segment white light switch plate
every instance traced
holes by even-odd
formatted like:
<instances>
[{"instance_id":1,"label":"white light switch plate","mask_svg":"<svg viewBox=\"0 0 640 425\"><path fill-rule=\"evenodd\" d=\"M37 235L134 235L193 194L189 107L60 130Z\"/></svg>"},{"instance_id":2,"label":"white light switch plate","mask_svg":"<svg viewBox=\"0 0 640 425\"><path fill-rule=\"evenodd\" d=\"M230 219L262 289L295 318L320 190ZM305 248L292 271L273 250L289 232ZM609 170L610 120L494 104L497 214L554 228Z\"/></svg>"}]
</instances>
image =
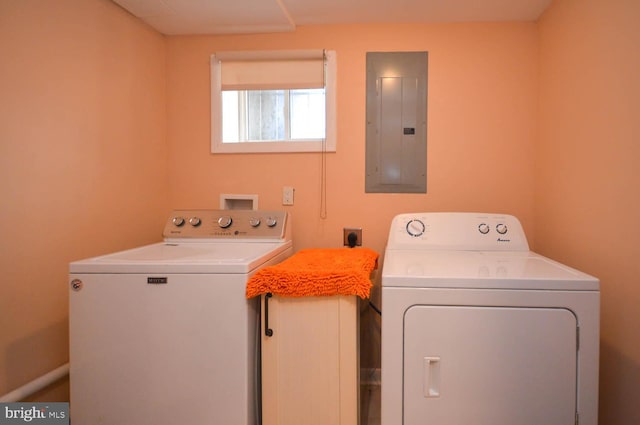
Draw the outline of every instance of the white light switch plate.
<instances>
[{"instance_id":1,"label":"white light switch plate","mask_svg":"<svg viewBox=\"0 0 640 425\"><path fill-rule=\"evenodd\" d=\"M283 188L282 205L293 205L294 203L294 188L285 186Z\"/></svg>"}]
</instances>

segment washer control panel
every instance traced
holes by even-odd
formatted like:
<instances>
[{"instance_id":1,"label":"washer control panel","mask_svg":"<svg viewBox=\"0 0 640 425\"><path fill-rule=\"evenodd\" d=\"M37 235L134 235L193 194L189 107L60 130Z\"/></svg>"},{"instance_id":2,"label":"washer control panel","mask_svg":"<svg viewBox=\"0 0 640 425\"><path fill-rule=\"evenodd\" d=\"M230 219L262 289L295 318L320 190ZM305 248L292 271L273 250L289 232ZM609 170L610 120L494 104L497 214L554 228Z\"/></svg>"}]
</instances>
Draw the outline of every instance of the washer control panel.
<instances>
[{"instance_id":1,"label":"washer control panel","mask_svg":"<svg viewBox=\"0 0 640 425\"><path fill-rule=\"evenodd\" d=\"M165 224L163 236L166 240L176 239L231 240L245 241L251 239L270 241L280 241L286 239L290 225L288 213L284 211L238 210L174 210Z\"/></svg>"},{"instance_id":2,"label":"washer control panel","mask_svg":"<svg viewBox=\"0 0 640 425\"><path fill-rule=\"evenodd\" d=\"M519 221L516 217L510 215L471 213L418 213L414 214L401 214L395 217L391 225L387 249L443 249L488 251L499 250L528 251L529 249L525 234Z\"/></svg>"}]
</instances>

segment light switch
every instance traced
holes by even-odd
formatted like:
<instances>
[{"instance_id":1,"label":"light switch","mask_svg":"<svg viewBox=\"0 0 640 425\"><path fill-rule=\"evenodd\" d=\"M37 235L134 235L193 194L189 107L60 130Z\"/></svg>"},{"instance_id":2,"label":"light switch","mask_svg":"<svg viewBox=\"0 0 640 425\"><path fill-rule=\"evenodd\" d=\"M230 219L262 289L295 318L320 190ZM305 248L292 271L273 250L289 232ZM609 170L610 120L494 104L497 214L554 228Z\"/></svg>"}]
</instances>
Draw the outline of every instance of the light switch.
<instances>
[{"instance_id":1,"label":"light switch","mask_svg":"<svg viewBox=\"0 0 640 425\"><path fill-rule=\"evenodd\" d=\"M285 186L283 188L282 205L293 205L294 203L294 188Z\"/></svg>"}]
</instances>

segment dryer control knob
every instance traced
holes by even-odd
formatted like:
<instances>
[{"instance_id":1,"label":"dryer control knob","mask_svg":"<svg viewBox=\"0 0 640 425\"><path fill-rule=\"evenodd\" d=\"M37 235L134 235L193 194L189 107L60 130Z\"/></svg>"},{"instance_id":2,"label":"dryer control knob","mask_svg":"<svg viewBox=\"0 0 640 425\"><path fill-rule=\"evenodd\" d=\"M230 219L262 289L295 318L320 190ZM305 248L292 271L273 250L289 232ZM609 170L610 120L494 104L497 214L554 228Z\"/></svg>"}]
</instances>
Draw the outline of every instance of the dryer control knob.
<instances>
[{"instance_id":1,"label":"dryer control knob","mask_svg":"<svg viewBox=\"0 0 640 425\"><path fill-rule=\"evenodd\" d=\"M258 227L261 223L260 219L256 217L252 217L251 219L250 217L249 223L253 228Z\"/></svg>"},{"instance_id":2,"label":"dryer control knob","mask_svg":"<svg viewBox=\"0 0 640 425\"><path fill-rule=\"evenodd\" d=\"M197 217L192 217L189 219L189 223L194 227L196 227L200 225L201 223L201 219Z\"/></svg>"},{"instance_id":3,"label":"dryer control knob","mask_svg":"<svg viewBox=\"0 0 640 425\"><path fill-rule=\"evenodd\" d=\"M490 231L490 227L489 225L485 223L481 223L478 227L479 232L482 234L486 234Z\"/></svg>"},{"instance_id":4,"label":"dryer control knob","mask_svg":"<svg viewBox=\"0 0 640 425\"><path fill-rule=\"evenodd\" d=\"M498 224L497 223L496 230L499 234L503 235L507 233L508 229L506 225L502 223Z\"/></svg>"},{"instance_id":5,"label":"dryer control knob","mask_svg":"<svg viewBox=\"0 0 640 425\"><path fill-rule=\"evenodd\" d=\"M421 220L417 219L413 219L408 222L406 226L406 230L409 235L413 237L419 237L423 235L426 229L425 225Z\"/></svg>"},{"instance_id":6,"label":"dryer control knob","mask_svg":"<svg viewBox=\"0 0 640 425\"><path fill-rule=\"evenodd\" d=\"M275 227L277 224L277 219L274 217L268 217L266 220L266 225L269 227Z\"/></svg>"},{"instance_id":7,"label":"dryer control knob","mask_svg":"<svg viewBox=\"0 0 640 425\"><path fill-rule=\"evenodd\" d=\"M218 219L218 224L222 229L230 227L233 221L231 217L229 216L223 216Z\"/></svg>"},{"instance_id":8,"label":"dryer control knob","mask_svg":"<svg viewBox=\"0 0 640 425\"><path fill-rule=\"evenodd\" d=\"M184 225L185 223L185 219L182 217L177 216L172 219L172 222L175 226L180 227Z\"/></svg>"}]
</instances>

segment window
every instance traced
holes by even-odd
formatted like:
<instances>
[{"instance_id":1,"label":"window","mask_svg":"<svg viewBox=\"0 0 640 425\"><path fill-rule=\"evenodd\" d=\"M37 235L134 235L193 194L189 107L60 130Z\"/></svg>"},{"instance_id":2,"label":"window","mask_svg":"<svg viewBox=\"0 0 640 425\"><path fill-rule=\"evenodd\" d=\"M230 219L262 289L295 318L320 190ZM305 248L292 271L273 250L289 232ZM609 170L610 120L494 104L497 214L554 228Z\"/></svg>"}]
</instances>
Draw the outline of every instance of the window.
<instances>
[{"instance_id":1,"label":"window","mask_svg":"<svg viewBox=\"0 0 640 425\"><path fill-rule=\"evenodd\" d=\"M304 51L222 52L211 56L211 102L212 119L211 147L213 153L268 152L306 152L335 151L335 52L331 51Z\"/></svg>"}]
</instances>

